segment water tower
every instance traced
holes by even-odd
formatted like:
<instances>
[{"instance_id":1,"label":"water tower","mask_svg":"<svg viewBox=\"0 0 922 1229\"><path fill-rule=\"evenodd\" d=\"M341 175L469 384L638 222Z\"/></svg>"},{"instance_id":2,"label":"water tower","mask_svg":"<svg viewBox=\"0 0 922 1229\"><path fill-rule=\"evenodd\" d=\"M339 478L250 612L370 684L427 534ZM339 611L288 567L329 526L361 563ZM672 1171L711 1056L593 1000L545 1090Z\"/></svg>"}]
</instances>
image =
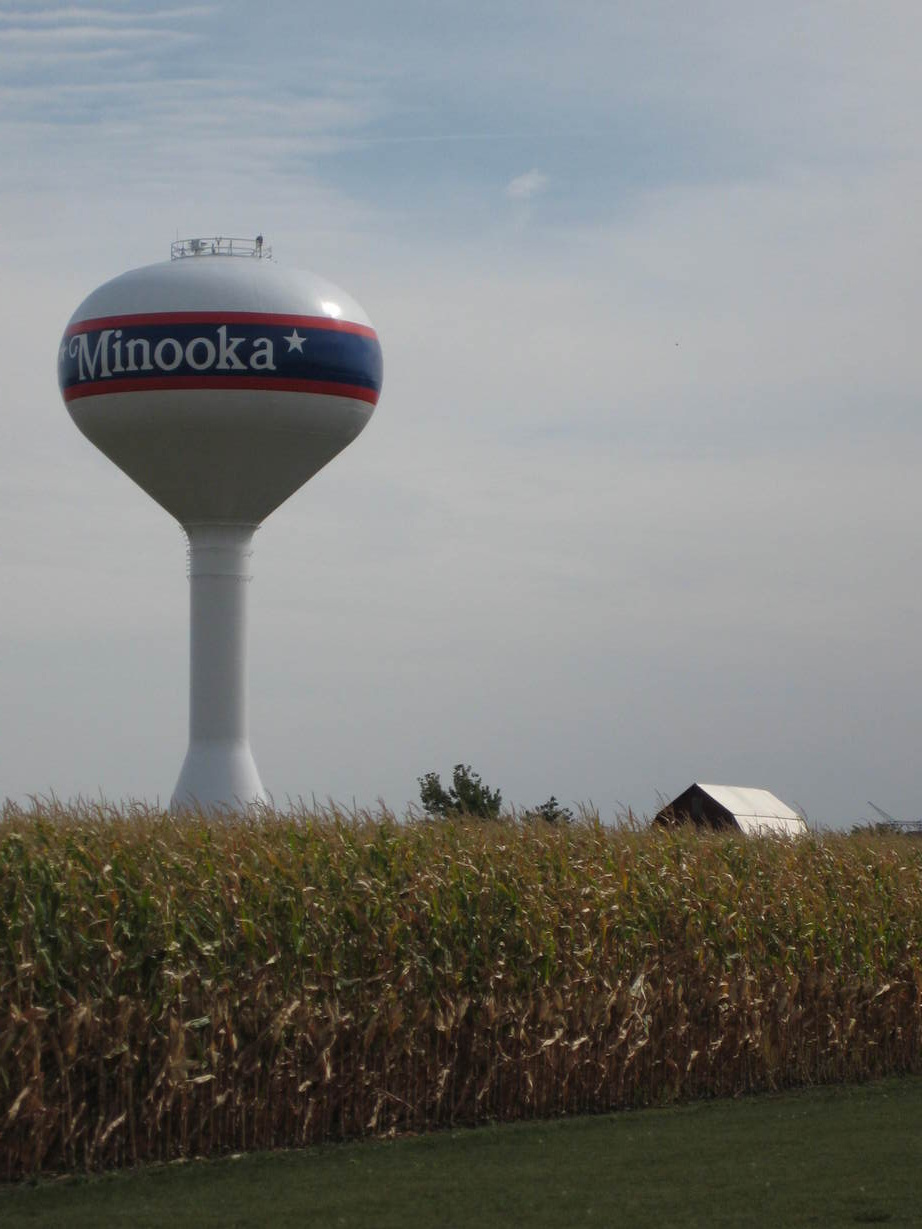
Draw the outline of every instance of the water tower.
<instances>
[{"instance_id":1,"label":"water tower","mask_svg":"<svg viewBox=\"0 0 922 1229\"><path fill-rule=\"evenodd\" d=\"M249 744L246 695L246 612L252 538L262 521L358 435L374 411L382 383L382 351L368 316L348 294L314 274L279 268L259 235L255 241L215 237L173 243L170 260L124 273L92 292L74 313L59 347L59 383L64 401L79 430L181 523L188 538L191 611L189 748L172 798L173 805L238 806L266 800Z\"/></svg>"}]
</instances>

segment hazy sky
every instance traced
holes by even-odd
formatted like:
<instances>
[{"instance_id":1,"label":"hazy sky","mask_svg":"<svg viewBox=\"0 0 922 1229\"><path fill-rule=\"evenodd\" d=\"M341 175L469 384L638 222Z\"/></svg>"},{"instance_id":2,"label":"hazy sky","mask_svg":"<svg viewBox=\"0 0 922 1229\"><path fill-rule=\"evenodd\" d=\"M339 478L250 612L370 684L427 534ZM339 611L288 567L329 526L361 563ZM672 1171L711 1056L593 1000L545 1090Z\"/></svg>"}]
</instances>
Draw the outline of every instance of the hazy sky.
<instances>
[{"instance_id":1,"label":"hazy sky","mask_svg":"<svg viewBox=\"0 0 922 1229\"><path fill-rule=\"evenodd\" d=\"M264 233L279 264L311 268L345 287L371 314L385 350L384 394L364 435L269 519L257 537L251 603L251 739L264 782L275 795L405 807L421 774L468 761L512 803L593 801L609 817L621 803L648 812L695 780L768 788L824 826L869 816L868 798L901 817L922 816L920 620L922 241L922 7L917 2L645 3L525 0L156 5L0 3L0 794L169 798L187 745L188 589L180 528L76 431L58 395L55 353L68 316L91 289L125 269L165 259L176 235Z\"/></svg>"}]
</instances>

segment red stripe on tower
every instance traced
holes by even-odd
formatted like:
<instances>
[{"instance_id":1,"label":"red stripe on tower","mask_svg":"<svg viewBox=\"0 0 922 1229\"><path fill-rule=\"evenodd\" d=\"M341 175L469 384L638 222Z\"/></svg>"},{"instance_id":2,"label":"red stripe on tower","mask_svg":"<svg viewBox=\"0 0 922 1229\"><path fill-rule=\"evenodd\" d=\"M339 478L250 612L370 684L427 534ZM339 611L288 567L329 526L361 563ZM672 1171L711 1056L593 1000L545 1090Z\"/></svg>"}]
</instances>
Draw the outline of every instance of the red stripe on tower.
<instances>
[{"instance_id":1,"label":"red stripe on tower","mask_svg":"<svg viewBox=\"0 0 922 1229\"><path fill-rule=\"evenodd\" d=\"M65 403L84 398L115 394L190 389L198 390L213 389L223 390L234 389L280 391L334 396L363 401L373 406L377 404L379 391L363 386L332 381L279 378L260 376L162 376L133 379L109 379L73 385L61 390Z\"/></svg>"},{"instance_id":2,"label":"red stripe on tower","mask_svg":"<svg viewBox=\"0 0 922 1229\"><path fill-rule=\"evenodd\" d=\"M217 327L223 324L261 324L267 327L288 326L348 333L377 340L377 334L372 327L352 322L325 317L270 313L244 312L196 311L128 314L113 316L91 318L70 323L65 330L65 337L110 328L126 328L175 324L209 324Z\"/></svg>"}]
</instances>

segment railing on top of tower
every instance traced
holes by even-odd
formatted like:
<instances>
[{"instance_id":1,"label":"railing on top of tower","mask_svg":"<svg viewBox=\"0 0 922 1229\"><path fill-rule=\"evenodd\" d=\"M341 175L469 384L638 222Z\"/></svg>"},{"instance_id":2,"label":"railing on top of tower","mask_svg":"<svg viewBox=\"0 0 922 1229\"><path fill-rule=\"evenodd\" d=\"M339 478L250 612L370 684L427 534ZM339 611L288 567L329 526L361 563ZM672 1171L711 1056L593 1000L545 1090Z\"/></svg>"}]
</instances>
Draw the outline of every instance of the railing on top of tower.
<instances>
[{"instance_id":1,"label":"railing on top of tower","mask_svg":"<svg viewBox=\"0 0 922 1229\"><path fill-rule=\"evenodd\" d=\"M205 256L245 257L260 259L272 259L272 249L264 243L262 235L257 235L255 239L220 236L209 236L178 240L171 244L171 260Z\"/></svg>"}]
</instances>

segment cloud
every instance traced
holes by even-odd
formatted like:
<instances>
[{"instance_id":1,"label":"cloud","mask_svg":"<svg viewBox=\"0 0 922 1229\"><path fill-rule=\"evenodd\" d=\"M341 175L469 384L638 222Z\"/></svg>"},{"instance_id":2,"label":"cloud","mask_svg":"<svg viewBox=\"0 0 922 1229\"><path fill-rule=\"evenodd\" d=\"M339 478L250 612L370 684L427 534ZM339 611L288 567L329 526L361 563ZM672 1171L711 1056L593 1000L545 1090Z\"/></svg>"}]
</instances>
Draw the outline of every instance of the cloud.
<instances>
[{"instance_id":1,"label":"cloud","mask_svg":"<svg viewBox=\"0 0 922 1229\"><path fill-rule=\"evenodd\" d=\"M183 32L143 26L117 27L82 25L71 28L12 28L5 30L3 36L5 43L22 51L41 50L50 45L63 45L69 47L76 43L97 43L104 40L113 43L142 43L152 38L158 39L162 45L193 41L193 35Z\"/></svg>"},{"instance_id":2,"label":"cloud","mask_svg":"<svg viewBox=\"0 0 922 1229\"><path fill-rule=\"evenodd\" d=\"M545 191L549 181L548 176L534 168L512 179L507 185L505 191L506 196L515 200L529 200Z\"/></svg>"},{"instance_id":3,"label":"cloud","mask_svg":"<svg viewBox=\"0 0 922 1229\"><path fill-rule=\"evenodd\" d=\"M7 25L15 24L24 26L55 25L70 22L76 23L104 21L121 24L132 24L141 21L162 21L211 16L217 11L217 5L197 5L132 13L97 7L71 7L28 10L0 10L0 24Z\"/></svg>"},{"instance_id":4,"label":"cloud","mask_svg":"<svg viewBox=\"0 0 922 1229\"><path fill-rule=\"evenodd\" d=\"M39 68L55 70L84 65L96 64L101 61L111 61L123 58L121 49L114 47L99 47L87 49L32 49L0 52L0 66L11 73L17 71L29 73ZM38 94L40 90L34 89L32 95Z\"/></svg>"}]
</instances>

